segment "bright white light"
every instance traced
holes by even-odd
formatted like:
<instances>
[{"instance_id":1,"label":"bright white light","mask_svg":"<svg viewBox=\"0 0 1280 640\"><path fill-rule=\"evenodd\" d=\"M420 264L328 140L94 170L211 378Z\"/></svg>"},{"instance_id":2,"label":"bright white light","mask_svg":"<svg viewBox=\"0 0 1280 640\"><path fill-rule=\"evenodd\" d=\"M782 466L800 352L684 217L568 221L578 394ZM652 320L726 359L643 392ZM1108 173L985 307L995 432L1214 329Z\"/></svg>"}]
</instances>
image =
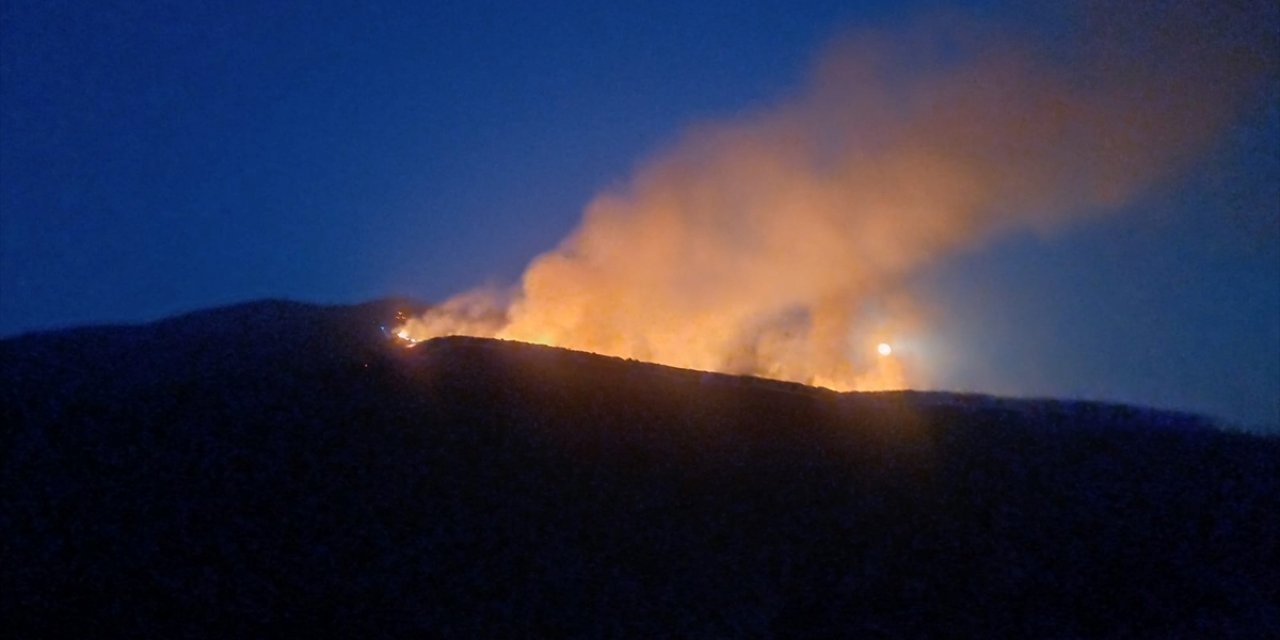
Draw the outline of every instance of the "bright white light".
<instances>
[{"instance_id":1,"label":"bright white light","mask_svg":"<svg viewBox=\"0 0 1280 640\"><path fill-rule=\"evenodd\" d=\"M892 351L892 347L887 343L878 343L877 349L878 353L882 356L887 356L891 355Z\"/></svg>"}]
</instances>

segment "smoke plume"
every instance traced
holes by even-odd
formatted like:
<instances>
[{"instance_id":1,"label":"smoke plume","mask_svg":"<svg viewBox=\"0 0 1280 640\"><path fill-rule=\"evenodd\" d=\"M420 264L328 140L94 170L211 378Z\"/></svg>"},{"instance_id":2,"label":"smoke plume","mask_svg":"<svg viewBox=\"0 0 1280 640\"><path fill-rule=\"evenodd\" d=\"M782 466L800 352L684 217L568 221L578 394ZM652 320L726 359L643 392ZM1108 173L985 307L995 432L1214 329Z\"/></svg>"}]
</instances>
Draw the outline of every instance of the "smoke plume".
<instances>
[{"instance_id":1,"label":"smoke plume","mask_svg":"<svg viewBox=\"0 0 1280 640\"><path fill-rule=\"evenodd\" d=\"M416 339L452 334L480 335L547 344L699 369L752 374L845 389L893 388L927 383L908 353L881 358L874 345L915 330L927 319L903 287L911 277L944 258L1016 229L1046 229L1115 209L1194 160L1229 122L1269 61L1269 52L1252 46L1247 15L1223 11L1206 13L1199 3L1165 3L1159 11L1097 9L1082 16L1073 31L1044 46L960 20L938 21L908 31L854 34L828 47L799 94L744 118L696 127L665 152L641 167L624 189L600 194L587 206L581 223L558 247L534 259L513 292L466 292L402 327Z\"/></svg>"}]
</instances>

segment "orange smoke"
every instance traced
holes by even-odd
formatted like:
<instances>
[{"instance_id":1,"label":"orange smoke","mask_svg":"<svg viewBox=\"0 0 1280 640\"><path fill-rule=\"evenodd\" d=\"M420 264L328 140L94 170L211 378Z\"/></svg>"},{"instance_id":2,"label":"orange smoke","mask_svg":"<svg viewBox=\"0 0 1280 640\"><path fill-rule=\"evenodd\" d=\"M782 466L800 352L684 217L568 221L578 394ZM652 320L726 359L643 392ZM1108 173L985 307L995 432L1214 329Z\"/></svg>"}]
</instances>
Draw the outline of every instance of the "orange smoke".
<instances>
[{"instance_id":1,"label":"orange smoke","mask_svg":"<svg viewBox=\"0 0 1280 640\"><path fill-rule=\"evenodd\" d=\"M905 289L910 278L938 261L1002 233L1024 228L1040 230L1115 207L1182 166L1208 145L1236 109L1255 61L1236 48L1213 46L1220 34L1200 34L1189 52L1148 37L1146 32L1124 33L1082 55L1056 51L1052 60L1027 45L969 28L866 35L843 41L822 56L808 85L798 96L744 119L699 127L638 171L626 189L601 194L588 205L579 227L555 249L533 259L515 292L473 291L456 297L400 327L416 340L456 333L526 341L698 369L756 375L844 389L873 390L927 385L927 365L904 348L882 357L876 345L924 331L926 316Z\"/></svg>"}]
</instances>

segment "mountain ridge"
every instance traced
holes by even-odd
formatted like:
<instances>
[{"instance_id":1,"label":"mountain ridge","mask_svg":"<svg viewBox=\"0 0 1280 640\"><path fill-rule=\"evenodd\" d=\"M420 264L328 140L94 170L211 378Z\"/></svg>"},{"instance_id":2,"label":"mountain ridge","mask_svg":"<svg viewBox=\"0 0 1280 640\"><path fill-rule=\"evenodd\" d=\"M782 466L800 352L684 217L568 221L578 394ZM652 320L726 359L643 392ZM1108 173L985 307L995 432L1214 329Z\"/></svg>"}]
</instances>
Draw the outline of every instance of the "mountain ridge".
<instances>
[{"instance_id":1,"label":"mountain ridge","mask_svg":"<svg viewBox=\"0 0 1280 640\"><path fill-rule=\"evenodd\" d=\"M845 394L788 383L685 370L533 345L448 337L405 349L378 330L404 301L389 300L341 308L271 302L191 314L116 331L72 330L0 340L0 487L1 623L20 637L94 635L223 637L228 635L653 637L937 636L1134 637L1264 636L1280 629L1280 439L1218 430L1198 416L1099 403L1005 399L925 393Z\"/></svg>"}]
</instances>

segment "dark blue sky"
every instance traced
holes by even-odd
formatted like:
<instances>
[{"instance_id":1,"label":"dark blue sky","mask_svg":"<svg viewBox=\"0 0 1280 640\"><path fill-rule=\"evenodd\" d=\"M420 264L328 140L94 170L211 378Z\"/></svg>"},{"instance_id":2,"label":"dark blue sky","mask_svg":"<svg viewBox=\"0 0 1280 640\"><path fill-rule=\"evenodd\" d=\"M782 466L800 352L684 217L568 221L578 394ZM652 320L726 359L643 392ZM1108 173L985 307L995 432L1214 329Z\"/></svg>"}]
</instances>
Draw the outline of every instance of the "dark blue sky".
<instances>
[{"instance_id":1,"label":"dark blue sky","mask_svg":"<svg viewBox=\"0 0 1280 640\"><path fill-rule=\"evenodd\" d=\"M182 311L269 296L337 304L399 294L434 301L479 283L514 281L530 257L550 248L572 228L592 194L618 183L691 124L750 111L794 91L820 47L850 28L905 22L928 8L907 3L788 2L556 3L356 3L100 2L6 2L0 10L0 209L0 334L83 324L145 321ZM920 282L939 306L934 344L941 387L1015 394L1085 396L1204 411L1255 426L1280 425L1280 112L1273 80L1214 148L1189 171L1112 216L1042 235L1015 234L948 261ZM1071 37L1062 16L989 1L963 11L1054 36Z\"/></svg>"}]
</instances>

